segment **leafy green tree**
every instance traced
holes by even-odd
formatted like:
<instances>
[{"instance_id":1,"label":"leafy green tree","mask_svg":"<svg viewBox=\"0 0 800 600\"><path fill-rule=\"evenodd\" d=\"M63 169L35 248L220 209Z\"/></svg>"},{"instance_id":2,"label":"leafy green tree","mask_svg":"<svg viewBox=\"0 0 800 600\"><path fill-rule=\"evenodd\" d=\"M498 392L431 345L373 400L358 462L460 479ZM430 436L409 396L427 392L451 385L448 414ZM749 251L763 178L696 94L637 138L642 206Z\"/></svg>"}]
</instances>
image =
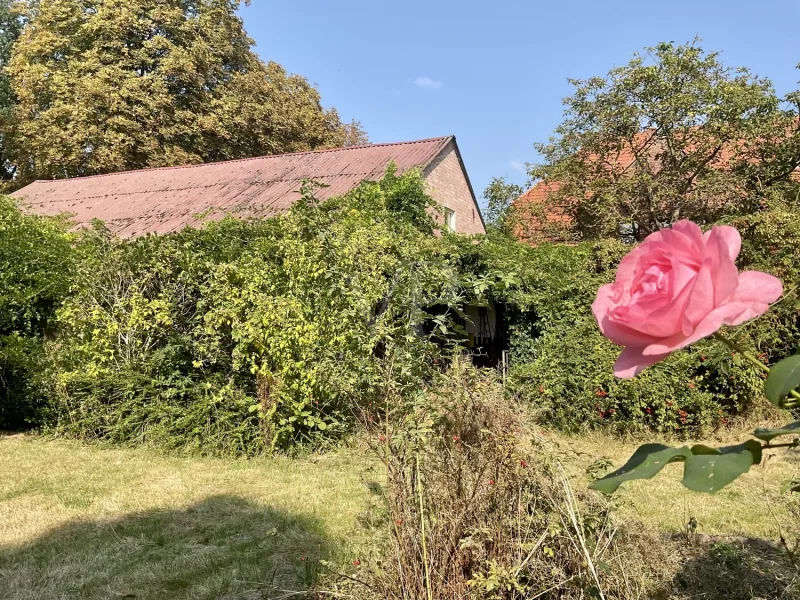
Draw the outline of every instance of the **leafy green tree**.
<instances>
[{"instance_id":1,"label":"leafy green tree","mask_svg":"<svg viewBox=\"0 0 800 600\"><path fill-rule=\"evenodd\" d=\"M769 81L755 76L746 69L725 67L717 52L706 52L696 42L680 45L665 42L636 55L628 64L611 70L605 77L571 81L576 91L565 100L565 119L548 143L535 145L544 161L530 169L530 175L548 185L548 200L537 216L544 226L563 226L571 237L615 236L626 229L640 239L660 227L686 217L701 223L714 221L725 215L745 214L757 208L768 187L787 183L797 161L797 107L781 103Z\"/></svg>"},{"instance_id":2,"label":"leafy green tree","mask_svg":"<svg viewBox=\"0 0 800 600\"><path fill-rule=\"evenodd\" d=\"M8 75L5 70L9 63L13 46L20 34L24 23L19 3L13 0L0 0L0 179L9 180L14 174L14 168L7 158L5 132L9 122L15 100Z\"/></svg>"},{"instance_id":3,"label":"leafy green tree","mask_svg":"<svg viewBox=\"0 0 800 600\"><path fill-rule=\"evenodd\" d=\"M251 49L252 44L236 11L240 0L182 0L166 3L156 0L99 0L88 4L81 0L43 0L30 9L30 20L13 49L8 72L17 101L10 130L11 157L19 170L18 180L21 184L36 178L61 178L157 166L196 163L352 144L365 139L357 123L343 125L336 111L322 108L318 91L303 77L288 74L279 64L262 62Z\"/></svg>"},{"instance_id":4,"label":"leafy green tree","mask_svg":"<svg viewBox=\"0 0 800 600\"><path fill-rule=\"evenodd\" d=\"M512 203L525 191L520 185L507 183L503 177L493 179L483 192L483 196L487 203L487 224L491 229L510 236L513 228Z\"/></svg>"}]
</instances>

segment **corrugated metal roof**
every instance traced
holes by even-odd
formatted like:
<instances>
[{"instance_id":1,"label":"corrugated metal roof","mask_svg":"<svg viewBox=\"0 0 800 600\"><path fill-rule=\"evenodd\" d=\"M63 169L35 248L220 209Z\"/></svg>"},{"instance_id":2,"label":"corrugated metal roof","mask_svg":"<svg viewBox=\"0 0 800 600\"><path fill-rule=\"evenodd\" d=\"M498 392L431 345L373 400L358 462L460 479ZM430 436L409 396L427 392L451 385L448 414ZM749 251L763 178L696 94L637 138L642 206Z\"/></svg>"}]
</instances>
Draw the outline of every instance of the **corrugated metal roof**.
<instances>
[{"instance_id":1,"label":"corrugated metal roof","mask_svg":"<svg viewBox=\"0 0 800 600\"><path fill-rule=\"evenodd\" d=\"M370 145L242 159L208 164L148 169L69 179L36 181L12 194L34 213L45 215L71 213L78 224L88 224L94 218L103 220L110 230L125 238L151 233L168 233L228 214L245 217L269 217L286 211L299 198L300 180L312 178L329 186L316 191L317 198L324 199L341 195L357 187L362 181L380 179L390 161L396 162L400 173L415 167L426 167L437 157L453 138L449 136L417 141Z\"/></svg>"}]
</instances>

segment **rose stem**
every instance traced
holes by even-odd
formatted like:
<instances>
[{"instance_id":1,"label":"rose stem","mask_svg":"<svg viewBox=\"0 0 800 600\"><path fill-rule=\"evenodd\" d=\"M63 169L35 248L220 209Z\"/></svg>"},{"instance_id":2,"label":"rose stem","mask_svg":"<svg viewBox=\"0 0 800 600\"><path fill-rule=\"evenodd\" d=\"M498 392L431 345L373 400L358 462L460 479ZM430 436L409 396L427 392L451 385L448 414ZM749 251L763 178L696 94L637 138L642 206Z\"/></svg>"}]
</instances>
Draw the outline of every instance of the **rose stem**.
<instances>
[{"instance_id":1,"label":"rose stem","mask_svg":"<svg viewBox=\"0 0 800 600\"><path fill-rule=\"evenodd\" d=\"M757 367L766 373L770 373L770 368L755 357L751 352L744 349L730 339L719 332L716 332L713 336L727 345ZM791 390L790 394L797 400L800 400L800 393L796 390ZM797 402L792 401L784 403L785 408L792 408Z\"/></svg>"}]
</instances>

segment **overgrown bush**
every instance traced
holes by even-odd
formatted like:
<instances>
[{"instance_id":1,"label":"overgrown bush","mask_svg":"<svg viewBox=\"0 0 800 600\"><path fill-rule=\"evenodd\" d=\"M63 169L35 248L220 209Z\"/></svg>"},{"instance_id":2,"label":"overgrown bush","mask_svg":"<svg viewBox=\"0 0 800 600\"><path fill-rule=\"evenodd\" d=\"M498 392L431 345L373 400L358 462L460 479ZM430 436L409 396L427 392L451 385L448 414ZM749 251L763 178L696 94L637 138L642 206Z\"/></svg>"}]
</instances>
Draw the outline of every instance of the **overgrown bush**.
<instances>
[{"instance_id":1,"label":"overgrown bush","mask_svg":"<svg viewBox=\"0 0 800 600\"><path fill-rule=\"evenodd\" d=\"M47 363L44 352L44 338L52 333L52 316L69 290L77 258L73 237L69 232L64 219L38 217L24 214L10 197L0 196L0 429L19 429L38 425L49 392L46 374Z\"/></svg>"},{"instance_id":2,"label":"overgrown bush","mask_svg":"<svg viewBox=\"0 0 800 600\"><path fill-rule=\"evenodd\" d=\"M781 279L784 284L784 297L779 301L762 317L743 328L750 340L770 363L798 352L800 345L800 296L798 292L800 280L800 215L796 207L779 205L772 209L734 220L730 223L739 230L743 239L740 263L742 269L757 270L770 273Z\"/></svg>"},{"instance_id":3,"label":"overgrown bush","mask_svg":"<svg viewBox=\"0 0 800 600\"><path fill-rule=\"evenodd\" d=\"M359 406L376 402L376 386L391 383L399 389L418 389L437 369L436 359L458 333L452 318L475 289L448 257L437 250L442 242L432 234L434 223L428 212L432 204L418 172L397 177L391 167L382 181L366 183L343 198L317 203L310 184L288 214L273 219L246 223L231 220L167 236L120 241L99 233L86 240L87 256L78 269L73 292L59 313L60 336L53 348L59 394L57 428L72 435L211 452L251 454L301 443L317 444L352 427Z\"/></svg>"},{"instance_id":4,"label":"overgrown bush","mask_svg":"<svg viewBox=\"0 0 800 600\"><path fill-rule=\"evenodd\" d=\"M575 493L556 456L530 437L518 406L506 398L494 372L480 372L459 358L437 383L406 403L399 399L392 419L370 430L375 449L388 471L385 492L387 524L391 532L385 555L378 563L364 565L355 576L370 587L354 589L368 596L394 599L445 598L513 599L532 598L644 597L647 589L628 571L641 570L636 549L614 525L612 517L598 497ZM620 552L620 542L627 545L625 553Z\"/></svg>"},{"instance_id":5,"label":"overgrown bush","mask_svg":"<svg viewBox=\"0 0 800 600\"><path fill-rule=\"evenodd\" d=\"M620 434L651 431L684 435L706 433L730 416L748 408L758 393L758 379L755 372L737 373L737 379L732 380L722 375L712 364L712 358L702 354L704 348L710 353L709 343L699 346L691 351L671 356L664 364L647 370L631 381L614 377L611 367L619 354L619 349L600 334L593 319L584 317L572 324L554 327L535 341L536 354L530 361L513 368L513 387L518 396L530 403L540 422L573 432L593 428L605 428ZM705 359L709 367L699 367Z\"/></svg>"},{"instance_id":6,"label":"overgrown bush","mask_svg":"<svg viewBox=\"0 0 800 600\"><path fill-rule=\"evenodd\" d=\"M635 380L623 381L615 378L611 368L620 350L601 335L590 311L599 286L612 280L619 260L630 250L630 246L611 240L574 245L552 244L531 248L497 238L474 251L478 256L473 262L480 265L479 270L513 273L513 284L496 295L506 305L511 355L509 390L519 398L529 402L541 423L570 431L599 427L623 434L650 430L688 435L706 432L725 423L730 416L745 413L753 408L760 396L758 374L752 371L734 372L730 368L732 357L709 342L696 344L690 354L684 353L649 369Z\"/></svg>"}]
</instances>

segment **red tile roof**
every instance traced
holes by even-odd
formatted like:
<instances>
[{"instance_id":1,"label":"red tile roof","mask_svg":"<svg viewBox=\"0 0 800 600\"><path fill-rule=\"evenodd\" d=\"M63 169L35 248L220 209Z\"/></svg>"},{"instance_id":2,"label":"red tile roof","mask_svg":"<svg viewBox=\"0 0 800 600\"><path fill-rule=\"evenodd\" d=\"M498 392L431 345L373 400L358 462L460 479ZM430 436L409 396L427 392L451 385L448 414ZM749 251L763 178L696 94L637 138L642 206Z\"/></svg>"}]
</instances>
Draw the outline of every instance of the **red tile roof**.
<instances>
[{"instance_id":1,"label":"red tile roof","mask_svg":"<svg viewBox=\"0 0 800 600\"><path fill-rule=\"evenodd\" d=\"M152 232L167 233L208 220L218 219L227 214L243 217L271 217L286 211L299 197L300 180L312 178L329 186L316 191L317 198L324 199L344 194L358 186L362 181L380 179L390 161L394 161L401 173L415 167L425 168L441 153L453 138L449 136L417 141L369 145L286 154L197 165L148 169L61 180L38 180L13 193L24 205L37 214L50 215L71 213L78 224L86 224L96 217L105 222L110 230L125 238Z\"/></svg>"}]
</instances>

